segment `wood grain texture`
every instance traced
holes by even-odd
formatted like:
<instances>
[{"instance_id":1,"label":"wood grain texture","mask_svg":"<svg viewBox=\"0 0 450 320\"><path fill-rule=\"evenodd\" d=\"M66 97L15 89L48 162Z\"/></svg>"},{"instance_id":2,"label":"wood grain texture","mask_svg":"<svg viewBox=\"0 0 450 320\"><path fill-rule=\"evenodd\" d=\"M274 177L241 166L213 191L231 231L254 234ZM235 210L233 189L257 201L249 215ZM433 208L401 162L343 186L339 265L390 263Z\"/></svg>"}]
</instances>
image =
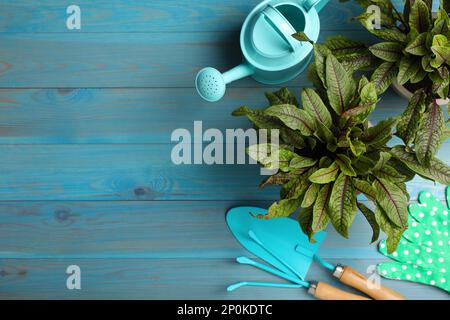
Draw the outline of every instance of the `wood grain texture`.
<instances>
[{"instance_id":1,"label":"wood grain texture","mask_svg":"<svg viewBox=\"0 0 450 320\"><path fill-rule=\"evenodd\" d=\"M231 258L247 254L245 250L240 246L229 231L225 221L226 212L232 207L248 205L266 207L271 203L267 201L247 201L124 201L64 202L54 201L0 202L0 257L9 258L161 258ZM369 245L372 233L370 227L362 215L358 215L353 227L350 231L350 241L337 234L331 226L328 230L327 241L323 244L320 253L323 258L339 258L345 251L345 257L354 259L363 258L382 258L374 245Z\"/></svg>"},{"instance_id":2,"label":"wood grain texture","mask_svg":"<svg viewBox=\"0 0 450 320\"><path fill-rule=\"evenodd\" d=\"M96 32L108 33L115 32L148 32L152 33L161 32L194 32L239 30L246 16L260 0L248 0L244 1L234 0L221 1L201 0L192 1L184 0L154 0L150 1L132 0L98 0L94 2L87 0L79 0L75 3L81 8L82 16L82 29L74 31L83 33ZM37 6L33 0L3 0L0 15L0 32L40 33L45 32L74 32L66 28L66 8L74 2L69 1L49 0L41 0ZM358 23L350 21L350 17L358 14L362 9L352 1L343 5L337 0L331 0L322 12L322 30L353 30L359 27ZM396 0L399 4L402 0Z\"/></svg>"},{"instance_id":3,"label":"wood grain texture","mask_svg":"<svg viewBox=\"0 0 450 320\"><path fill-rule=\"evenodd\" d=\"M278 188L258 189L259 166L209 166L203 165L175 166L170 161L171 148L170 133L178 127L192 130L193 120L203 120L205 128L249 128L249 123L243 118L233 118L229 112L244 103L257 108L266 104L262 92L271 88L249 79L233 83L222 101L213 105L202 101L193 88L196 71L208 65L224 71L240 63L239 31L244 18L259 0L238 1L184 0L80 0L76 2L82 8L82 30L70 31L66 28L66 7L73 2L57 0L1 0L0 10L0 299L119 299L311 299L304 290L245 288L231 294L224 291L227 285L241 280L278 281L270 275L233 262L236 256L248 254L232 237L225 223L225 213L230 207L242 205L267 206L278 197ZM368 267L385 260L370 243L371 228L359 214L350 232L350 241L341 237L331 228L320 253L331 262L349 264L364 274ZM356 23L349 20L361 10L353 1L345 4L332 0L322 13L322 41L328 36L339 34L367 42L375 40ZM405 282L383 280L383 284L391 287L411 299L448 299L448 295L434 288ZM373 122L398 113L406 102L391 92L384 96L372 118ZM66 267L77 263L82 269L82 291L66 290ZM417 178L407 186L413 200L424 187L443 198L443 187ZM326 280L340 286L324 269L313 267L308 279ZM296 90L309 84L305 74L286 85ZM448 162L450 148L447 142L441 149L440 157Z\"/></svg>"},{"instance_id":4,"label":"wood grain texture","mask_svg":"<svg viewBox=\"0 0 450 320\"><path fill-rule=\"evenodd\" d=\"M132 89L0 89L0 144L40 144L107 143L170 143L173 130L183 127L193 132L193 122L199 120L203 121L204 130L211 128L220 129L224 134L226 129L247 128L251 125L245 117L232 117L231 112L243 104L256 108L264 107L268 104L264 95L264 91L273 91L278 88L259 87L261 88L230 88L223 99L213 104L201 100L191 88L165 89ZM407 101L389 90L377 105L377 110L370 118L375 123L385 118L399 115L407 105ZM292 88L292 92L300 97L300 88Z\"/></svg>"},{"instance_id":5,"label":"wood grain texture","mask_svg":"<svg viewBox=\"0 0 450 320\"><path fill-rule=\"evenodd\" d=\"M70 34L31 34L9 33L0 35L0 87L13 88L28 88L32 87L45 88L70 88L154 87L163 88L186 87L193 88L196 72L207 66L212 66L220 70L225 71L241 63L242 59L239 44L239 34L234 32L185 33L181 34L165 33L150 34L146 33ZM372 37L362 30L358 32L339 32L355 39L371 41ZM240 87L262 87L258 83L248 78L229 85ZM307 82L306 73L286 85L295 86L304 86ZM321 40L335 33L331 32L321 32Z\"/></svg>"},{"instance_id":6,"label":"wood grain texture","mask_svg":"<svg viewBox=\"0 0 450 320\"><path fill-rule=\"evenodd\" d=\"M276 187L259 189L258 184L263 178L260 174L259 165L174 165L170 158L173 145L165 144L141 144L107 145L0 145L0 166L3 172L0 181L0 200L265 200L277 198ZM407 185L412 198L416 197L418 192L426 188L442 198L444 187L417 177ZM444 152L449 148L443 147Z\"/></svg>"},{"instance_id":7,"label":"wood grain texture","mask_svg":"<svg viewBox=\"0 0 450 320\"><path fill-rule=\"evenodd\" d=\"M41 299L183 299L253 299L314 299L303 289L243 288L231 293L226 292L227 285L241 281L280 281L279 279L248 266L239 265L232 259L222 259L57 259L0 259L0 299L26 299L39 297ZM403 294L409 299L448 299L448 293L432 287L406 282L381 279L381 283ZM81 267L81 290L66 290L66 268L73 263ZM343 286L324 269L313 265L307 277L311 280L323 280L349 292L356 292L349 288ZM365 275L368 266L373 266L380 261L371 259L355 260L344 259L330 261L334 263L340 262L351 265Z\"/></svg>"}]
</instances>

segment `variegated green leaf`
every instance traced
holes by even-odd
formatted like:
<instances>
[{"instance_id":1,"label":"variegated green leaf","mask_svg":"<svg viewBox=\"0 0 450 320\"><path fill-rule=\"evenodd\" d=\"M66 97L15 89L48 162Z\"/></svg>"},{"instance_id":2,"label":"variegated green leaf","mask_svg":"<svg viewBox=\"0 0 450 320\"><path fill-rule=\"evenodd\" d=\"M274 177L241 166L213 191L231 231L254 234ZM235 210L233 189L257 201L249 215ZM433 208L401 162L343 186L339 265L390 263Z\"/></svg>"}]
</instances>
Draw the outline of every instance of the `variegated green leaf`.
<instances>
[{"instance_id":1,"label":"variegated green leaf","mask_svg":"<svg viewBox=\"0 0 450 320\"><path fill-rule=\"evenodd\" d=\"M284 199L274 203L269 207L267 214L262 216L258 216L258 218L269 219L283 217L287 217L289 216L296 211L300 204L298 199Z\"/></svg>"},{"instance_id":2,"label":"variegated green leaf","mask_svg":"<svg viewBox=\"0 0 450 320\"><path fill-rule=\"evenodd\" d=\"M421 82L423 80L424 80L428 73L423 69L421 68L419 68L417 72L410 80L411 83L414 84Z\"/></svg>"},{"instance_id":3,"label":"variegated green leaf","mask_svg":"<svg viewBox=\"0 0 450 320\"><path fill-rule=\"evenodd\" d=\"M443 66L439 68L438 67L437 74L443 79L444 79L448 80L450 77L450 72L448 67L444 66Z\"/></svg>"},{"instance_id":4,"label":"variegated green leaf","mask_svg":"<svg viewBox=\"0 0 450 320\"><path fill-rule=\"evenodd\" d=\"M392 83L395 78L397 74L397 64L390 62L381 63L373 73L371 77L371 82L375 84L378 95L380 95L386 91Z\"/></svg>"},{"instance_id":5,"label":"variegated green leaf","mask_svg":"<svg viewBox=\"0 0 450 320\"><path fill-rule=\"evenodd\" d=\"M386 180L394 183L403 182L406 180L406 177L400 174L397 170L390 166L385 164L381 167L374 173L378 178L382 178Z\"/></svg>"},{"instance_id":6,"label":"variegated green leaf","mask_svg":"<svg viewBox=\"0 0 450 320\"><path fill-rule=\"evenodd\" d=\"M327 38L325 42L326 47L330 49L334 56L338 58L341 56L347 56L348 54L361 53L367 52L366 46L364 43L356 41L346 38L342 36L332 36Z\"/></svg>"},{"instance_id":7,"label":"variegated green leaf","mask_svg":"<svg viewBox=\"0 0 450 320\"><path fill-rule=\"evenodd\" d=\"M280 195L282 199L300 199L303 197L310 184L309 180L307 178L303 178L303 176L301 176L291 180L282 187L280 191ZM306 176L310 173L305 173ZM301 201L301 199L299 203L300 206Z\"/></svg>"},{"instance_id":8,"label":"variegated green leaf","mask_svg":"<svg viewBox=\"0 0 450 320\"><path fill-rule=\"evenodd\" d=\"M310 207L304 209L300 211L300 213L297 218L298 221L302 230L308 237L310 241L310 242L314 243L313 236L314 238L314 233L312 229L313 217L313 209L314 208Z\"/></svg>"},{"instance_id":9,"label":"variegated green leaf","mask_svg":"<svg viewBox=\"0 0 450 320\"><path fill-rule=\"evenodd\" d=\"M371 46L369 49L372 53L372 54L381 59L388 62L397 62L402 56L402 52L403 48L401 44L397 42L382 42Z\"/></svg>"},{"instance_id":10,"label":"variegated green leaf","mask_svg":"<svg viewBox=\"0 0 450 320\"><path fill-rule=\"evenodd\" d=\"M395 182L396 186L400 188L405 196L406 196L408 202L410 201L410 197L408 192L407 187L405 182Z\"/></svg>"},{"instance_id":11,"label":"variegated green leaf","mask_svg":"<svg viewBox=\"0 0 450 320\"><path fill-rule=\"evenodd\" d=\"M417 134L415 146L417 157L420 163L427 167L429 166L440 146L444 127L445 125L443 113L439 105L434 100L428 107L426 111L423 115Z\"/></svg>"},{"instance_id":12,"label":"variegated green leaf","mask_svg":"<svg viewBox=\"0 0 450 320\"><path fill-rule=\"evenodd\" d=\"M339 171L339 168L335 161L329 167L320 169L313 173L309 178L310 181L317 184L326 184L335 181L337 175Z\"/></svg>"},{"instance_id":13,"label":"variegated green leaf","mask_svg":"<svg viewBox=\"0 0 450 320\"><path fill-rule=\"evenodd\" d=\"M355 175L356 177L356 173L353 168L351 164L351 159L346 156L347 155L341 154L337 154L335 160L340 169L345 175L354 177Z\"/></svg>"},{"instance_id":14,"label":"variegated green leaf","mask_svg":"<svg viewBox=\"0 0 450 320\"><path fill-rule=\"evenodd\" d=\"M359 209L363 214L370 225L372 229L372 236L371 243L372 243L378 240L380 232L380 228L376 220L375 213L362 203L358 202L357 205Z\"/></svg>"},{"instance_id":15,"label":"variegated green leaf","mask_svg":"<svg viewBox=\"0 0 450 320\"><path fill-rule=\"evenodd\" d=\"M301 205L302 208L307 208L312 206L316 200L317 197L320 189L322 187L318 184L314 184L314 183L310 185L305 194Z\"/></svg>"},{"instance_id":16,"label":"variegated green leaf","mask_svg":"<svg viewBox=\"0 0 450 320\"><path fill-rule=\"evenodd\" d=\"M444 129L441 141L441 143L443 143L449 139L450 139L450 129L447 125Z\"/></svg>"},{"instance_id":17,"label":"variegated green leaf","mask_svg":"<svg viewBox=\"0 0 450 320\"><path fill-rule=\"evenodd\" d=\"M406 35L400 31L394 28L390 29L377 29L373 27L373 22L372 13L364 13L357 17L356 17L361 23L369 32L382 39L387 41L404 42L406 41Z\"/></svg>"},{"instance_id":18,"label":"variegated green leaf","mask_svg":"<svg viewBox=\"0 0 450 320\"><path fill-rule=\"evenodd\" d=\"M280 172L278 173L268 177L261 182L259 186L261 188L265 188L266 186L273 185L281 185L286 183L292 179L292 178L288 173Z\"/></svg>"},{"instance_id":19,"label":"variegated green leaf","mask_svg":"<svg viewBox=\"0 0 450 320\"><path fill-rule=\"evenodd\" d=\"M280 139L280 144L285 144L290 145L298 149L303 149L306 145L306 144L302 136L295 131L287 127L282 127L280 128L279 129Z\"/></svg>"},{"instance_id":20,"label":"variegated green leaf","mask_svg":"<svg viewBox=\"0 0 450 320\"><path fill-rule=\"evenodd\" d=\"M438 35L434 35L432 41L432 46L444 46L448 44L449 42L448 38L446 36L441 34L436 34Z\"/></svg>"},{"instance_id":21,"label":"variegated green leaf","mask_svg":"<svg viewBox=\"0 0 450 320\"><path fill-rule=\"evenodd\" d=\"M287 88L283 88L279 90L274 92L265 92L266 97L271 105L281 105L286 104L298 106L298 103L296 98Z\"/></svg>"},{"instance_id":22,"label":"variegated green leaf","mask_svg":"<svg viewBox=\"0 0 450 320\"><path fill-rule=\"evenodd\" d=\"M314 135L322 142L326 144L332 144L336 145L336 138L332 131L322 123L318 121L317 125L317 129Z\"/></svg>"},{"instance_id":23,"label":"variegated green leaf","mask_svg":"<svg viewBox=\"0 0 450 320\"><path fill-rule=\"evenodd\" d=\"M397 77L397 81L400 85L404 85L407 82L416 74L420 67L419 60L416 58L412 58L407 56L403 56L400 61L399 70Z\"/></svg>"},{"instance_id":24,"label":"variegated green leaf","mask_svg":"<svg viewBox=\"0 0 450 320\"><path fill-rule=\"evenodd\" d=\"M376 199L379 204L384 211L388 216L391 221L397 226L401 228L407 228L408 224L407 202L407 198L401 189L393 183L388 181L385 179L376 177L373 183L373 186L376 191L377 195Z\"/></svg>"},{"instance_id":25,"label":"variegated green leaf","mask_svg":"<svg viewBox=\"0 0 450 320\"><path fill-rule=\"evenodd\" d=\"M247 152L250 157L261 164L267 169L272 170L279 169L286 172L290 170L290 163L293 158L298 156L290 150L275 144L256 144L258 145L253 145L247 148Z\"/></svg>"},{"instance_id":26,"label":"variegated green leaf","mask_svg":"<svg viewBox=\"0 0 450 320\"><path fill-rule=\"evenodd\" d=\"M289 165L290 168L297 169L310 167L317 163L317 160L302 156L296 154L296 155L291 158Z\"/></svg>"},{"instance_id":27,"label":"variegated green leaf","mask_svg":"<svg viewBox=\"0 0 450 320\"><path fill-rule=\"evenodd\" d=\"M351 123L357 123L365 121L370 114L375 110L376 104L378 101L378 97L376 89L375 84L369 82L361 88L360 95L360 103L356 106L345 111L342 115L343 119L351 120Z\"/></svg>"},{"instance_id":28,"label":"variegated green leaf","mask_svg":"<svg viewBox=\"0 0 450 320\"><path fill-rule=\"evenodd\" d=\"M332 52L324 45L315 45L314 48L314 54L315 60L314 58L315 69L317 74L323 85L325 89L327 88L326 71L326 64L327 56Z\"/></svg>"},{"instance_id":29,"label":"variegated green leaf","mask_svg":"<svg viewBox=\"0 0 450 320\"><path fill-rule=\"evenodd\" d=\"M330 197L329 208L330 219L335 229L344 237L348 238L348 230L352 223L356 214L356 194L350 177L342 173L341 173L335 181Z\"/></svg>"},{"instance_id":30,"label":"variegated green leaf","mask_svg":"<svg viewBox=\"0 0 450 320\"><path fill-rule=\"evenodd\" d=\"M353 99L356 88L354 81L344 68L339 62L333 55L329 54L326 60L326 72L327 90L329 101L336 114L341 115L348 108L350 103Z\"/></svg>"},{"instance_id":31,"label":"variegated green leaf","mask_svg":"<svg viewBox=\"0 0 450 320\"><path fill-rule=\"evenodd\" d=\"M302 99L303 108L312 116L329 128L331 127L332 121L331 115L328 109L318 94L314 90L309 88L304 88L301 95Z\"/></svg>"},{"instance_id":32,"label":"variegated green leaf","mask_svg":"<svg viewBox=\"0 0 450 320\"><path fill-rule=\"evenodd\" d=\"M390 153L382 151L379 154L379 156L376 161L376 163L373 169L374 170L378 170L382 168L383 166L387 164L387 163L391 158L392 157Z\"/></svg>"},{"instance_id":33,"label":"variegated green leaf","mask_svg":"<svg viewBox=\"0 0 450 320\"><path fill-rule=\"evenodd\" d=\"M396 29L372 29L370 32L376 36L384 40L388 41L392 41L405 42L406 40L406 35L400 31Z\"/></svg>"},{"instance_id":34,"label":"variegated green leaf","mask_svg":"<svg viewBox=\"0 0 450 320\"><path fill-rule=\"evenodd\" d=\"M366 71L370 70L377 64L378 60L368 49L366 52L350 53L344 56L338 57L338 60L342 65L347 72L351 74L357 71L363 70Z\"/></svg>"},{"instance_id":35,"label":"variegated green leaf","mask_svg":"<svg viewBox=\"0 0 450 320\"><path fill-rule=\"evenodd\" d=\"M433 68L438 68L445 63L445 64L450 65L450 46L432 46L431 49L435 56L434 59L432 59L430 63Z\"/></svg>"},{"instance_id":36,"label":"variegated green leaf","mask_svg":"<svg viewBox=\"0 0 450 320\"><path fill-rule=\"evenodd\" d=\"M427 5L421 0L415 0L415 1L411 8L410 16L409 21L410 27L420 33L426 32L430 29L431 25L431 18L430 11Z\"/></svg>"},{"instance_id":37,"label":"variegated green leaf","mask_svg":"<svg viewBox=\"0 0 450 320\"><path fill-rule=\"evenodd\" d=\"M322 186L313 207L313 215L312 230L316 233L326 228L330 220L328 212L329 201L333 187L333 184L327 184Z\"/></svg>"},{"instance_id":38,"label":"variegated green leaf","mask_svg":"<svg viewBox=\"0 0 450 320\"><path fill-rule=\"evenodd\" d=\"M350 148L351 151L354 156L358 157L365 153L367 149L365 143L357 139L353 139L355 140L349 140L349 144ZM355 174L356 176L356 173Z\"/></svg>"},{"instance_id":39,"label":"variegated green leaf","mask_svg":"<svg viewBox=\"0 0 450 320\"><path fill-rule=\"evenodd\" d=\"M249 146L247 149L247 153L251 158L260 163L264 165L270 162L270 157L272 153L277 152L278 152L279 148L279 146L268 144L257 144L255 145Z\"/></svg>"},{"instance_id":40,"label":"variegated green leaf","mask_svg":"<svg viewBox=\"0 0 450 320\"><path fill-rule=\"evenodd\" d=\"M404 141L405 145L410 145L415 140L416 134L418 130L420 121L426 107L426 99L427 97L425 92L422 88L421 90L416 91L410 100L408 106L405 110L400 119L397 126L397 135Z\"/></svg>"},{"instance_id":41,"label":"variegated green leaf","mask_svg":"<svg viewBox=\"0 0 450 320\"><path fill-rule=\"evenodd\" d=\"M442 65L444 66L439 67L437 72L436 72L429 74L429 78L433 81L432 88L432 92L436 93L437 95L443 99L446 99L449 95L450 74L446 66Z\"/></svg>"},{"instance_id":42,"label":"variegated green leaf","mask_svg":"<svg viewBox=\"0 0 450 320\"><path fill-rule=\"evenodd\" d=\"M397 158L396 157L392 157L389 161L388 164L389 164L396 168L397 171L402 175L406 177L406 180L404 181L410 181L414 179L416 175L416 173L412 170L403 162Z\"/></svg>"},{"instance_id":43,"label":"variegated green leaf","mask_svg":"<svg viewBox=\"0 0 450 320\"><path fill-rule=\"evenodd\" d=\"M315 130L315 123L313 118L304 110L302 110L293 105L277 105L269 107L265 110L265 114L279 119L281 121L288 127L294 130L298 130L305 136L309 136L313 134Z\"/></svg>"},{"instance_id":44,"label":"variegated green leaf","mask_svg":"<svg viewBox=\"0 0 450 320\"><path fill-rule=\"evenodd\" d=\"M277 119L271 117L264 114L264 110L253 110L246 106L241 106L232 113L233 116L246 116L257 128L264 129L280 129L280 125Z\"/></svg>"},{"instance_id":45,"label":"variegated green leaf","mask_svg":"<svg viewBox=\"0 0 450 320\"><path fill-rule=\"evenodd\" d=\"M376 192L375 190L369 182L363 180L357 179L353 179L353 183L356 191L361 193L365 195L369 200L375 201L376 199Z\"/></svg>"},{"instance_id":46,"label":"variegated green leaf","mask_svg":"<svg viewBox=\"0 0 450 320\"><path fill-rule=\"evenodd\" d=\"M434 26L431 32L432 32L433 35L443 34L441 35L449 35L450 27L449 18L447 14L442 11L440 11L440 15L443 17L438 17L438 19L436 19Z\"/></svg>"},{"instance_id":47,"label":"variegated green leaf","mask_svg":"<svg viewBox=\"0 0 450 320\"><path fill-rule=\"evenodd\" d=\"M411 54L419 56L423 56L427 54L428 53L428 49L426 44L427 34L429 33L422 33L414 39L409 43L405 49L405 51Z\"/></svg>"},{"instance_id":48,"label":"variegated green leaf","mask_svg":"<svg viewBox=\"0 0 450 320\"><path fill-rule=\"evenodd\" d=\"M307 36L305 32L296 32L296 33L292 35L296 40L303 42L308 42L312 44L314 44L314 42Z\"/></svg>"},{"instance_id":49,"label":"variegated green leaf","mask_svg":"<svg viewBox=\"0 0 450 320\"><path fill-rule=\"evenodd\" d=\"M381 143L385 143L391 138L393 129L397 123L398 120L395 118L389 118L381 121L376 125L367 129L364 133L362 137L362 141L369 145L377 145Z\"/></svg>"},{"instance_id":50,"label":"variegated green leaf","mask_svg":"<svg viewBox=\"0 0 450 320\"><path fill-rule=\"evenodd\" d=\"M319 75L315 63L311 64L310 64L307 70L307 77L310 81L318 93L320 97L326 97L326 90L325 85ZM314 61L317 62L317 56Z\"/></svg>"},{"instance_id":51,"label":"variegated green leaf","mask_svg":"<svg viewBox=\"0 0 450 320\"><path fill-rule=\"evenodd\" d=\"M450 167L441 161L435 159L431 160L430 165L426 167L419 163L415 155L411 153L406 151L403 146L396 146L390 151L393 156L400 160L409 168L413 171L420 175L424 177L440 183L444 185L450 185Z\"/></svg>"},{"instance_id":52,"label":"variegated green leaf","mask_svg":"<svg viewBox=\"0 0 450 320\"><path fill-rule=\"evenodd\" d=\"M434 70L434 69L431 65L432 58L430 54L428 54L423 57L422 57L421 61L421 65L423 69L427 72L433 72Z\"/></svg>"},{"instance_id":53,"label":"variegated green leaf","mask_svg":"<svg viewBox=\"0 0 450 320\"><path fill-rule=\"evenodd\" d=\"M397 248L399 242L401 238L401 236L405 230L405 228L401 228L397 226L389 219L387 215L378 203L375 208L375 217L377 222L381 229L386 233L387 237L386 244L387 242L387 249L388 253L393 253Z\"/></svg>"}]
</instances>

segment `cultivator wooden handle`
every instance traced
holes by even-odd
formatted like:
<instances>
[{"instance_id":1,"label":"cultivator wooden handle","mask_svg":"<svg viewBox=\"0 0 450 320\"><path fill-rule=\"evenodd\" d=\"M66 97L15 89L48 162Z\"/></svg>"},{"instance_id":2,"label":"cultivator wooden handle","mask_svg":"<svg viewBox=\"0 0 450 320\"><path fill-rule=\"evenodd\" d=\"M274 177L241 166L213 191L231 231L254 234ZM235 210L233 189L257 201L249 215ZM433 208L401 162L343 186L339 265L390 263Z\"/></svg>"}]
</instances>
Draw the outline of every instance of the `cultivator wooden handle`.
<instances>
[{"instance_id":1,"label":"cultivator wooden handle","mask_svg":"<svg viewBox=\"0 0 450 320\"><path fill-rule=\"evenodd\" d=\"M308 293L321 300L370 300L369 298L350 293L337 288L323 282L316 283L312 283L309 288Z\"/></svg>"},{"instance_id":2,"label":"cultivator wooden handle","mask_svg":"<svg viewBox=\"0 0 450 320\"><path fill-rule=\"evenodd\" d=\"M368 279L358 272L350 267L346 266L340 266L338 265L333 275L341 281L341 282L358 290L377 300L407 300L402 295L398 293L393 290L383 286L374 284L370 285Z\"/></svg>"}]
</instances>

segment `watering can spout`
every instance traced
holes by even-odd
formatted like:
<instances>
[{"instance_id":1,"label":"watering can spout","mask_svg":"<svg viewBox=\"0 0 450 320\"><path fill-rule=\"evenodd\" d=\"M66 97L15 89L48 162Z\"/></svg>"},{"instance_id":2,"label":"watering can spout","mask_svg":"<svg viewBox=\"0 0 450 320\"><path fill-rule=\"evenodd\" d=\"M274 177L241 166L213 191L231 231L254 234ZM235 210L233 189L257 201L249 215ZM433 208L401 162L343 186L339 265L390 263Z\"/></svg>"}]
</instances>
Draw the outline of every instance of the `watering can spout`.
<instances>
[{"instance_id":1,"label":"watering can spout","mask_svg":"<svg viewBox=\"0 0 450 320\"><path fill-rule=\"evenodd\" d=\"M198 92L203 99L210 102L214 102L220 100L224 96L226 89L226 85L232 82L249 76L253 74L254 70L247 64L242 64L222 74L217 70L213 68L208 67L203 69L197 74L196 81L196 87Z\"/></svg>"},{"instance_id":2,"label":"watering can spout","mask_svg":"<svg viewBox=\"0 0 450 320\"><path fill-rule=\"evenodd\" d=\"M326 6L329 1L330 0L305 0L304 5L308 11L313 8L315 8L317 12L319 12Z\"/></svg>"},{"instance_id":3,"label":"watering can spout","mask_svg":"<svg viewBox=\"0 0 450 320\"><path fill-rule=\"evenodd\" d=\"M239 80L252 75L254 71L249 65L244 63L244 64L239 65L228 71L223 74L224 80L226 84Z\"/></svg>"}]
</instances>

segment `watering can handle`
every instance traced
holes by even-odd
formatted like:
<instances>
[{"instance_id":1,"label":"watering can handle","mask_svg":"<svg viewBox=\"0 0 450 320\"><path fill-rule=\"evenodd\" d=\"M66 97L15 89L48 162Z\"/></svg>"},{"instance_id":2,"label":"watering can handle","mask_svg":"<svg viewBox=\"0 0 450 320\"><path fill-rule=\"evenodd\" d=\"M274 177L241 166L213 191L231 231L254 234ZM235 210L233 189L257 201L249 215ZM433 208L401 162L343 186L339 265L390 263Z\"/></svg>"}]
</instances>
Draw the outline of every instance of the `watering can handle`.
<instances>
[{"instance_id":1,"label":"watering can handle","mask_svg":"<svg viewBox=\"0 0 450 320\"><path fill-rule=\"evenodd\" d=\"M304 4L303 4L307 11L308 11L313 8L315 8L317 12L320 12L325 6L329 1L330 0L304 0Z\"/></svg>"},{"instance_id":2,"label":"watering can handle","mask_svg":"<svg viewBox=\"0 0 450 320\"><path fill-rule=\"evenodd\" d=\"M292 35L296 33L295 29L290 23L277 9L270 5L268 5L262 12L268 22L272 27L286 42L290 47L293 53L295 52L301 43L294 39Z\"/></svg>"}]
</instances>

